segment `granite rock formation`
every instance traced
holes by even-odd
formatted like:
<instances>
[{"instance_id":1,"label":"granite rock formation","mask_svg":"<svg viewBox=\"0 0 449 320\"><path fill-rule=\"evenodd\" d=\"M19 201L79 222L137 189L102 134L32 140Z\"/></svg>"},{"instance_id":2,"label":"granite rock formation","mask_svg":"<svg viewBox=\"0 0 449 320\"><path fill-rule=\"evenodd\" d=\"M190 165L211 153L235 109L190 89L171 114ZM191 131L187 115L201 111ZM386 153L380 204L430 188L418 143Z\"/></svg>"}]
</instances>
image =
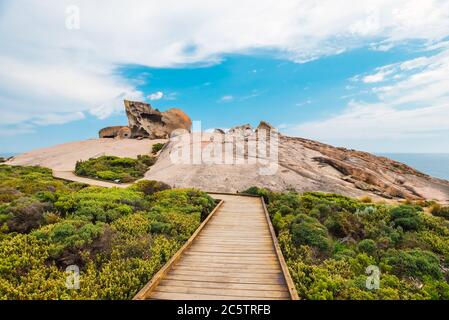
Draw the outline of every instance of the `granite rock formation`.
<instances>
[{"instance_id":1,"label":"granite rock formation","mask_svg":"<svg viewBox=\"0 0 449 320\"><path fill-rule=\"evenodd\" d=\"M313 191L336 193L354 197L369 196L375 199L384 199L389 201L406 199L415 200L435 200L442 203L449 203L449 181L428 176L402 163L364 152L335 147L315 141L296 137L292 137L279 134L277 158L271 161L275 162L278 168L272 175L260 175L260 168L267 165L239 159L234 153L235 162L231 164L214 163L196 164L172 163L169 155L179 149L179 142L171 141L159 158L157 163L147 175L146 179L159 180L177 187L192 187L210 191L225 192L240 192L251 186L265 187L274 191L280 191L295 189L300 192ZM211 139L212 133L191 133L202 136L191 141L201 141L201 148L211 150L225 150L223 139ZM260 139L257 129L253 132L247 124L229 130L230 135L245 135L244 141L249 142ZM273 127L263 121L258 128L272 131Z\"/></svg>"},{"instance_id":2,"label":"granite rock formation","mask_svg":"<svg viewBox=\"0 0 449 320\"><path fill-rule=\"evenodd\" d=\"M137 139L141 138L158 139L164 139L169 137L177 131L186 132L182 130L190 131L192 123L191 120L182 110L174 108L170 109L165 112L161 112L157 109L153 109L150 104L140 102L124 100L125 110L128 118L129 126L113 126L104 128L99 131L99 138L109 138L126 139L130 138Z\"/></svg>"},{"instance_id":3,"label":"granite rock formation","mask_svg":"<svg viewBox=\"0 0 449 320\"><path fill-rule=\"evenodd\" d=\"M250 124L246 124L238 126L229 129L228 134L230 134L236 136L241 136L246 137L251 135L252 133L253 135L253 130Z\"/></svg>"},{"instance_id":4,"label":"granite rock formation","mask_svg":"<svg viewBox=\"0 0 449 320\"><path fill-rule=\"evenodd\" d=\"M153 109L150 104L139 102L125 100L125 108L129 123L132 138L142 138L159 139L168 138L173 131L180 129L190 131L192 124L191 120L182 110L174 108L168 110L164 112L161 112L157 109Z\"/></svg>"}]
</instances>

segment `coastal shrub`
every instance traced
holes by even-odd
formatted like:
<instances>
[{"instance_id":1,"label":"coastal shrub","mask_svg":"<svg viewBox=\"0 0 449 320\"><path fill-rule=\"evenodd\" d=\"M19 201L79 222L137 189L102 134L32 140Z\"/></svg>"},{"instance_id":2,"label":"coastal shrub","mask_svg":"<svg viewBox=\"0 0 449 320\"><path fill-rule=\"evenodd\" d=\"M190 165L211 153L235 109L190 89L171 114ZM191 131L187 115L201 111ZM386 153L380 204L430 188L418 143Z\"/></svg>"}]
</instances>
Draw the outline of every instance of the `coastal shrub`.
<instances>
[{"instance_id":1,"label":"coastal shrub","mask_svg":"<svg viewBox=\"0 0 449 320\"><path fill-rule=\"evenodd\" d=\"M132 187L131 185L131 189L134 190L142 192L146 195L151 195L157 192L170 189L171 188L169 185L159 181L151 180L143 180L136 182Z\"/></svg>"},{"instance_id":2,"label":"coastal shrub","mask_svg":"<svg viewBox=\"0 0 449 320\"><path fill-rule=\"evenodd\" d=\"M330 243L327 229L316 219L306 215L300 213L295 219L292 224L291 229L293 243L297 245L309 245L317 248L322 251L327 251L330 247Z\"/></svg>"},{"instance_id":3,"label":"coastal shrub","mask_svg":"<svg viewBox=\"0 0 449 320\"><path fill-rule=\"evenodd\" d=\"M96 172L96 176L100 179L105 180L112 180L110 181L120 180L122 179L124 174L122 173L118 173L108 170L104 171L100 171Z\"/></svg>"},{"instance_id":4,"label":"coastal shrub","mask_svg":"<svg viewBox=\"0 0 449 320\"><path fill-rule=\"evenodd\" d=\"M324 223L329 231L332 235L338 238L342 238L350 236L355 239L363 238L363 233L360 218L356 215L351 213L345 212L339 212L328 216Z\"/></svg>"},{"instance_id":5,"label":"coastal shrub","mask_svg":"<svg viewBox=\"0 0 449 320\"><path fill-rule=\"evenodd\" d=\"M366 253L370 255L372 255L376 252L377 248L377 246L374 240L370 239L364 239L359 242L357 246L358 250L358 251Z\"/></svg>"},{"instance_id":6,"label":"coastal shrub","mask_svg":"<svg viewBox=\"0 0 449 320\"><path fill-rule=\"evenodd\" d=\"M132 182L144 176L145 172L155 163L155 158L147 155L139 155L137 159L125 158L121 158L113 156L103 156L85 161L77 161L75 168L75 173L78 175L98 179L117 182L127 183Z\"/></svg>"},{"instance_id":7,"label":"coastal shrub","mask_svg":"<svg viewBox=\"0 0 449 320\"><path fill-rule=\"evenodd\" d=\"M373 201L371 197L367 196L364 196L360 198L360 201L363 203L372 203Z\"/></svg>"},{"instance_id":8,"label":"coastal shrub","mask_svg":"<svg viewBox=\"0 0 449 320\"><path fill-rule=\"evenodd\" d=\"M419 229L422 223L422 219L419 212L415 209L417 208L407 205L402 205L392 209L390 212L391 217L395 225L402 227L403 230L407 231L411 231L411 230L415 231Z\"/></svg>"},{"instance_id":9,"label":"coastal shrub","mask_svg":"<svg viewBox=\"0 0 449 320\"><path fill-rule=\"evenodd\" d=\"M443 275L440 268L440 260L434 253L418 249L400 250L391 249L386 252L386 256L383 260L385 264L391 267L391 272L399 276L406 277L404 276L423 278L428 276L434 279L442 279Z\"/></svg>"},{"instance_id":10,"label":"coastal shrub","mask_svg":"<svg viewBox=\"0 0 449 320\"><path fill-rule=\"evenodd\" d=\"M164 146L166 144L161 143L157 143L153 145L152 148L152 152L153 154L157 154Z\"/></svg>"},{"instance_id":11,"label":"coastal shrub","mask_svg":"<svg viewBox=\"0 0 449 320\"><path fill-rule=\"evenodd\" d=\"M270 200L268 196L269 192L267 189L263 188L254 187L250 187L242 192L244 194L255 195L263 197L265 202L268 204Z\"/></svg>"},{"instance_id":12,"label":"coastal shrub","mask_svg":"<svg viewBox=\"0 0 449 320\"><path fill-rule=\"evenodd\" d=\"M449 220L449 206L442 206L438 204L435 204L430 207L430 211L432 215L444 218L445 219Z\"/></svg>"},{"instance_id":13,"label":"coastal shrub","mask_svg":"<svg viewBox=\"0 0 449 320\"><path fill-rule=\"evenodd\" d=\"M32 233L37 239L43 240L49 244L49 248L50 256L58 263L67 266L73 264L84 264L83 258L81 252L84 250L90 250L89 246L93 243L93 241L101 236L105 229L106 225L101 223L93 224L84 220L65 220L55 224L46 226Z\"/></svg>"},{"instance_id":14,"label":"coastal shrub","mask_svg":"<svg viewBox=\"0 0 449 320\"><path fill-rule=\"evenodd\" d=\"M404 205L367 202L333 194L315 193L299 194L290 190L282 193L266 191L265 195L268 199L268 211L277 235L279 243L299 295L303 299L404 299L408 300L435 299L447 299L449 291L447 264L449 260L449 222L435 215L424 214L420 206L414 204ZM379 290L367 290L365 284L367 277L366 268L371 265L378 266L381 271L381 281ZM434 203L429 202L426 206L434 206L439 209ZM256 194L260 188L251 188Z\"/></svg>"},{"instance_id":15,"label":"coastal shrub","mask_svg":"<svg viewBox=\"0 0 449 320\"><path fill-rule=\"evenodd\" d=\"M6 211L11 217L7 220L7 226L11 232L27 233L36 228L44 224L45 221L44 216L44 212L50 209L50 207L48 204L39 202L39 201L32 198L27 197L23 197L15 201L8 207Z\"/></svg>"},{"instance_id":16,"label":"coastal shrub","mask_svg":"<svg viewBox=\"0 0 449 320\"><path fill-rule=\"evenodd\" d=\"M215 201L203 192L191 189L158 191L165 186L146 185L151 189L146 195L144 186L124 188L112 188L88 187L51 178L51 172L40 168L20 167L0 167L0 188L11 188L15 190L7 189L15 198L0 204L0 299L131 299L171 257L200 225L202 217L207 215L215 206ZM79 266L82 273L80 290L68 290L65 285L66 278L65 267L73 264ZM120 166L128 165L125 160Z\"/></svg>"},{"instance_id":17,"label":"coastal shrub","mask_svg":"<svg viewBox=\"0 0 449 320\"><path fill-rule=\"evenodd\" d=\"M148 155L138 155L137 160L143 164L149 167L150 166L154 165L156 161L156 158Z\"/></svg>"}]
</instances>

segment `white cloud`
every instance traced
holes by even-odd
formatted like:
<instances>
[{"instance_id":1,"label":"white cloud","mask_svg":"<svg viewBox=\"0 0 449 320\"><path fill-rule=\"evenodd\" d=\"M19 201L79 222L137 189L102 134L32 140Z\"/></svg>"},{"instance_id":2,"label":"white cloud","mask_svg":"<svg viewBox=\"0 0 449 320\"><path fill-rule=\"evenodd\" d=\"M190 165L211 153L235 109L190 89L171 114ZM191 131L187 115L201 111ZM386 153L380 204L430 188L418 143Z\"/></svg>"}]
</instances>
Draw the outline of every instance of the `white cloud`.
<instances>
[{"instance_id":1,"label":"white cloud","mask_svg":"<svg viewBox=\"0 0 449 320\"><path fill-rule=\"evenodd\" d=\"M156 92L155 92L149 95L148 94L148 99L153 100L151 101L156 100L160 100L162 97L163 99L164 93L160 91Z\"/></svg>"},{"instance_id":2,"label":"white cloud","mask_svg":"<svg viewBox=\"0 0 449 320\"><path fill-rule=\"evenodd\" d=\"M317 121L306 122L296 126L290 127L287 132L331 143L358 146L364 145L373 151L408 152L428 151L433 152L449 152L449 97L447 88L449 88L449 48L432 55L402 62L397 64L383 67L377 71L400 77L397 81L375 88L374 92L378 102L368 103L361 101L351 101L342 113ZM395 141L395 145L389 145L390 141ZM418 143L422 138L427 140ZM361 141L372 141L365 144Z\"/></svg>"},{"instance_id":3,"label":"white cloud","mask_svg":"<svg viewBox=\"0 0 449 320\"><path fill-rule=\"evenodd\" d=\"M45 6L39 0L5 0L1 2L0 37L2 44L0 48L0 112L9 115L0 122L10 124L29 121L40 114L88 112L103 118L123 109L121 98L143 99L143 94L136 89L136 81L126 79L117 72L117 67L130 64L158 67L174 67L194 63L208 64L220 62L222 54L235 53L247 53L253 50L267 48L277 50L282 58L303 62L364 46L392 48L395 44L414 39L427 41L430 46L449 35L449 0L369 0L350 2L346 0L300 1L248 0L239 2L238 6L231 2L223 0L210 2L198 0L184 1L135 0L131 3L117 0L90 1L47 0ZM81 27L78 31L65 29L65 9L70 3L79 6Z\"/></svg>"},{"instance_id":4,"label":"white cloud","mask_svg":"<svg viewBox=\"0 0 449 320\"><path fill-rule=\"evenodd\" d=\"M376 83L384 81L386 77L387 76L393 72L392 70L381 70L377 72L377 73L363 77L363 82L366 83Z\"/></svg>"},{"instance_id":5,"label":"white cloud","mask_svg":"<svg viewBox=\"0 0 449 320\"><path fill-rule=\"evenodd\" d=\"M164 94L164 99L167 100L171 100L169 101L176 100L178 96L178 92L171 92L167 94Z\"/></svg>"}]
</instances>

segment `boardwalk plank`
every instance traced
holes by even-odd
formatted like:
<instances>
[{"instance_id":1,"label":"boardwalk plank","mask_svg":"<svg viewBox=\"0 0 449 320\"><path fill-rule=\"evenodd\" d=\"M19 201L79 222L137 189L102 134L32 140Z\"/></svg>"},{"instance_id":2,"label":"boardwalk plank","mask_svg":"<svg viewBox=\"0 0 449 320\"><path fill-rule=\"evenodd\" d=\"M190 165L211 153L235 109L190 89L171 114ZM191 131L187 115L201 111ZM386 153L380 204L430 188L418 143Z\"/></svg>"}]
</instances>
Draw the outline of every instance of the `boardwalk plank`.
<instances>
[{"instance_id":1,"label":"boardwalk plank","mask_svg":"<svg viewBox=\"0 0 449 320\"><path fill-rule=\"evenodd\" d=\"M177 300L192 299L218 299L222 300L231 299L241 300L248 299L289 299L294 298L290 288L283 268L277 247L277 243L273 241L273 232L261 198L222 194L211 194L215 198L223 200L222 204L195 235L193 239L189 239L190 245L181 252L176 253L179 257L170 265L166 267L167 271L160 275L157 281L152 280L153 285L138 296L147 299L173 299Z\"/></svg>"}]
</instances>

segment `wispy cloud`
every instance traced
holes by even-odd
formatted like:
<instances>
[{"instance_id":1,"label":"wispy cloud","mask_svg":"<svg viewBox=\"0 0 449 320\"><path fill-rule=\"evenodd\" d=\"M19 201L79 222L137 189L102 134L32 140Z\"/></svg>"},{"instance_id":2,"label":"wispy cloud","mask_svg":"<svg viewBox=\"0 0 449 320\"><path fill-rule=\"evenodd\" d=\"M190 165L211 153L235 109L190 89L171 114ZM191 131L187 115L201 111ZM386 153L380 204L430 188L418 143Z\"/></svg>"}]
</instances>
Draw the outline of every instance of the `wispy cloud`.
<instances>
[{"instance_id":1,"label":"wispy cloud","mask_svg":"<svg viewBox=\"0 0 449 320\"><path fill-rule=\"evenodd\" d=\"M160 91L152 93L151 94L147 96L147 98L153 101L155 100L159 100L163 98L164 97L164 93Z\"/></svg>"},{"instance_id":2,"label":"wispy cloud","mask_svg":"<svg viewBox=\"0 0 449 320\"><path fill-rule=\"evenodd\" d=\"M364 83L376 83L381 82L385 80L387 76L394 72L392 71L394 70L382 69L380 70L379 70L374 74L368 75L363 77L363 79L362 79Z\"/></svg>"},{"instance_id":3,"label":"wispy cloud","mask_svg":"<svg viewBox=\"0 0 449 320\"><path fill-rule=\"evenodd\" d=\"M138 83L117 72L117 67L132 65L156 67L177 67L187 65L208 65L221 62L224 54L247 52L257 49L270 49L280 57L301 63L365 46L389 48L409 40L422 40L431 45L449 36L449 1L431 0L370 0L351 2L346 0L298 1L249 0L241 2L237 8L233 2L222 0L212 2L167 0L162 3L155 0L136 0L130 5L120 0L76 1L81 13L81 29L67 30L64 23L66 1L48 0L44 7L39 0L3 0L0 29L0 107L2 114L9 109L8 123L26 122L41 114L88 112L103 119L123 109L120 98L143 99L144 95L137 88L143 79L138 79ZM131 15L123 25L116 23Z\"/></svg>"},{"instance_id":4,"label":"wispy cloud","mask_svg":"<svg viewBox=\"0 0 449 320\"><path fill-rule=\"evenodd\" d=\"M230 95L226 95L222 96L219 100L221 102L230 102L234 100L234 96Z\"/></svg>"},{"instance_id":5,"label":"wispy cloud","mask_svg":"<svg viewBox=\"0 0 449 320\"><path fill-rule=\"evenodd\" d=\"M85 118L85 116L83 112L75 112L73 113L69 113L63 114L53 113L36 116L31 122L34 124L39 125L45 125L62 124L78 120L81 120Z\"/></svg>"},{"instance_id":6,"label":"wispy cloud","mask_svg":"<svg viewBox=\"0 0 449 320\"><path fill-rule=\"evenodd\" d=\"M300 107L303 106L308 105L312 103L312 101L313 100L309 99L298 103L296 103L296 106Z\"/></svg>"},{"instance_id":7,"label":"wispy cloud","mask_svg":"<svg viewBox=\"0 0 449 320\"><path fill-rule=\"evenodd\" d=\"M419 151L415 140L427 137L434 144L439 144L431 151L448 152L449 146L441 141L449 141L449 97L447 89L449 85L449 47L443 49L436 53L392 65L385 66L375 71L390 75L389 79L383 78L387 83L381 86L375 87L373 91L378 102L368 102L352 100L344 111L329 118L303 123L290 129L290 133L335 143L366 140L378 141L377 148L382 149L382 141L393 140L397 142L402 141L407 144L408 151ZM380 82L380 80L367 83Z\"/></svg>"}]
</instances>

